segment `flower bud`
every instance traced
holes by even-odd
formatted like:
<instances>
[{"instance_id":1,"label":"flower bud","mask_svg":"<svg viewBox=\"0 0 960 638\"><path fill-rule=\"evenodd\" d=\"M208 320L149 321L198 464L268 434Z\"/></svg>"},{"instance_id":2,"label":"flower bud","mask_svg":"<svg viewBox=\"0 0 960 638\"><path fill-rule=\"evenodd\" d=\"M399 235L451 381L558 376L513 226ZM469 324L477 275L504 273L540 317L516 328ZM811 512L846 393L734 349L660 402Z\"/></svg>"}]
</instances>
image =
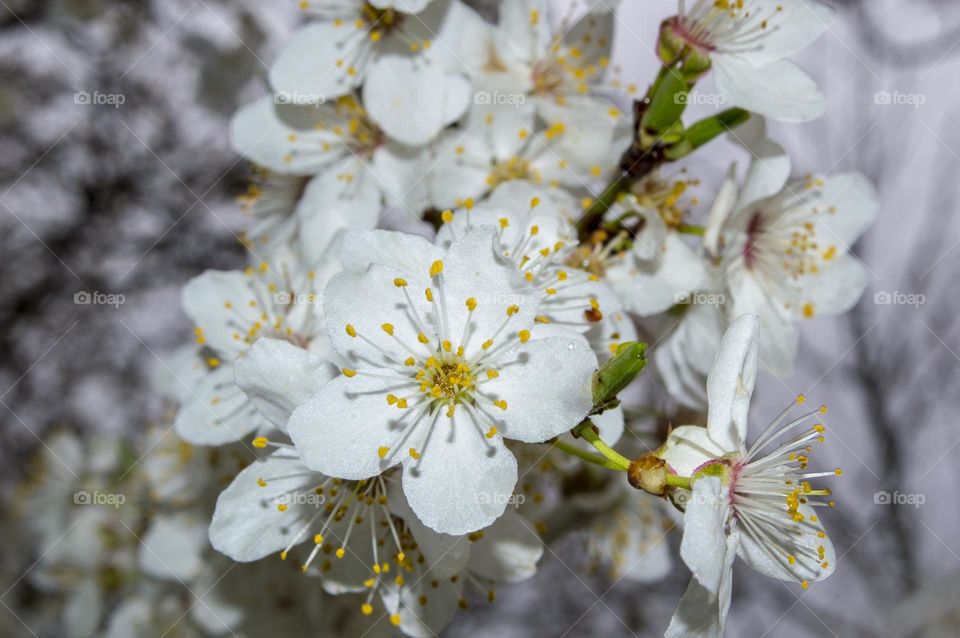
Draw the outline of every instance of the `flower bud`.
<instances>
[{"instance_id":1,"label":"flower bud","mask_svg":"<svg viewBox=\"0 0 960 638\"><path fill-rule=\"evenodd\" d=\"M628 481L634 488L643 490L651 494L660 496L665 493L667 485L666 479L667 473L666 463L663 459L657 458L653 452L647 452L631 462L627 473Z\"/></svg>"}]
</instances>

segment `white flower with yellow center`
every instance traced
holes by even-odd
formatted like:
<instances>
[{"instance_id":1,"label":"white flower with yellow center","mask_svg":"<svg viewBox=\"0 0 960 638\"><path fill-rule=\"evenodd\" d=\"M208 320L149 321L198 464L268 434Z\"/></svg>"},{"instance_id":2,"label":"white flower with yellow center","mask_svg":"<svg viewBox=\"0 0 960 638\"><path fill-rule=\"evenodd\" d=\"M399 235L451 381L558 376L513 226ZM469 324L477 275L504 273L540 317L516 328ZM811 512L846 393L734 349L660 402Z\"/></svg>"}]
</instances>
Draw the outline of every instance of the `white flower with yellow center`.
<instances>
[{"instance_id":1,"label":"white flower with yellow center","mask_svg":"<svg viewBox=\"0 0 960 638\"><path fill-rule=\"evenodd\" d=\"M545 0L517 0L501 6L498 25L484 25L483 31L462 40L462 54L468 67L479 75L479 89L491 91L491 102L495 99L494 90L505 99L509 96L522 98L546 120L576 112L589 114L599 123L605 120L613 122L621 118L620 112L608 101L598 95L598 89L614 89L620 86L618 80L604 87L611 56L614 20L613 9L609 4L587 12L573 24L567 17L554 30L551 26L550 3Z\"/></svg>"},{"instance_id":2,"label":"white flower with yellow center","mask_svg":"<svg viewBox=\"0 0 960 638\"><path fill-rule=\"evenodd\" d=\"M802 50L819 37L828 27L832 14L830 7L816 0L680 0L678 14L665 23L660 38L668 37L675 48L684 45L709 59L715 74L716 87L727 99L726 106L736 106L783 121L806 121L820 116L825 108L825 99L814 81L795 64L786 58Z\"/></svg>"},{"instance_id":3,"label":"white flower with yellow center","mask_svg":"<svg viewBox=\"0 0 960 638\"><path fill-rule=\"evenodd\" d=\"M271 428L261 412L270 408L251 401L237 384L237 366L253 344L264 337L284 342L294 354L281 361L288 365L296 365L301 373L311 372L332 376L333 367L323 361L331 355L326 337L319 291L335 270L334 263L320 261L318 270L308 270L303 259L290 251L242 271L208 271L190 281L183 291L183 309L195 325L196 356L184 362L184 366L175 372L178 384L186 387L179 397L181 405L176 420L177 433L188 442L199 445L221 445L240 440L259 428ZM305 376L289 392L317 378Z\"/></svg>"},{"instance_id":4,"label":"white flower with yellow center","mask_svg":"<svg viewBox=\"0 0 960 638\"><path fill-rule=\"evenodd\" d=\"M424 526L411 511L400 488L397 470L358 481L331 478L306 468L292 446L257 439L257 444L277 448L272 454L246 468L220 496L209 532L212 546L237 561L250 562L278 552L284 561L296 555L304 573L322 578L325 590L333 594L366 592L360 609L364 615L385 614L377 608L379 598L391 623L413 637L435 635L450 621L458 607L466 607L470 588L478 588L492 601L495 583L520 581L534 575L543 548L537 537L512 509L489 528L463 537L440 534Z\"/></svg>"},{"instance_id":5,"label":"white flower with yellow center","mask_svg":"<svg viewBox=\"0 0 960 638\"><path fill-rule=\"evenodd\" d=\"M544 114L544 126L538 126L532 104L524 102L517 105L483 103L474 105L460 127L449 129L434 146L434 162L426 180L431 203L438 208L461 206L467 198L481 198L504 182L521 181L550 188L561 200L566 197L561 188L583 189L608 178L621 151L615 141L614 122L598 121L591 111L574 106L561 113ZM491 100L496 92L485 91ZM485 89L478 89L478 95L482 95Z\"/></svg>"},{"instance_id":6,"label":"white flower with yellow center","mask_svg":"<svg viewBox=\"0 0 960 638\"><path fill-rule=\"evenodd\" d=\"M622 316L622 305L612 290L591 273L569 264L578 244L577 231L568 220L575 207L571 197L561 190L562 198L550 197L551 191L522 182L508 182L497 188L488 199L478 205L441 213L444 224L439 230L436 239L438 245L448 247L473 228L491 226L496 228L504 258L514 263L529 286L541 294L536 335L557 334L557 330L568 330L582 334L598 328L600 323L618 313ZM634 335L627 320L609 332L620 332L621 336L606 345L615 347L617 341L632 339Z\"/></svg>"},{"instance_id":7,"label":"white flower with yellow center","mask_svg":"<svg viewBox=\"0 0 960 638\"><path fill-rule=\"evenodd\" d=\"M669 626L666 636L721 636L730 602L732 563L736 555L752 568L772 578L799 583L805 590L810 582L828 577L835 568L835 552L816 513L816 506L834 506L829 490L812 487L809 480L841 474L839 469L824 472L807 470L812 446L824 440L824 425L808 423L827 411L824 407L791 417L792 408L806 401L801 395L749 447L746 442L747 416L758 369L758 319L746 314L733 322L725 335L708 381L709 406L707 427L685 426L674 429L658 454L667 462L669 471L689 478L690 491L677 487L672 494L673 501L685 508L681 556L693 573L693 579ZM794 432L785 442L779 438Z\"/></svg>"},{"instance_id":8,"label":"white flower with yellow center","mask_svg":"<svg viewBox=\"0 0 960 638\"><path fill-rule=\"evenodd\" d=\"M266 96L241 108L231 121L231 143L235 151L267 169L283 175L318 176L307 185L303 194L306 206L314 216L330 207L350 210L350 215L376 221L382 205L406 205L415 210L422 208L422 189L411 189L421 169L422 154L419 150L405 146L388 137L370 118L365 108L355 96L347 95L330 102L315 106L276 104L273 98Z\"/></svg>"},{"instance_id":9,"label":"white flower with yellow center","mask_svg":"<svg viewBox=\"0 0 960 638\"><path fill-rule=\"evenodd\" d=\"M333 277L324 292L324 308L332 345L351 365L294 413L287 427L307 467L326 474L359 481L402 463L404 492L414 512L429 527L442 533L461 534L486 527L503 513L517 480L517 461L504 444L504 438L533 442L544 441L577 425L592 408L590 380L598 361L584 339L571 337L530 338L541 295L527 287L514 264L503 259L494 228L474 229L454 243L441 259L433 258L437 249L423 239L421 251L408 255L414 267L407 269L374 263L364 270L347 270ZM397 233L373 238L388 243ZM407 236L402 245L411 248L416 244Z\"/></svg>"},{"instance_id":10,"label":"white flower with yellow center","mask_svg":"<svg viewBox=\"0 0 960 638\"><path fill-rule=\"evenodd\" d=\"M457 0L425 0L405 2L366 2L362 0L305 1L299 3L300 9L318 18L294 34L281 52L270 71L270 83L278 99L294 104L321 104L351 92L363 83L364 100L369 106L373 119L396 140L412 145L425 144L450 122L462 115L470 100L470 83L457 71L461 66L449 42L467 24L480 18Z\"/></svg>"},{"instance_id":11,"label":"white flower with yellow center","mask_svg":"<svg viewBox=\"0 0 960 638\"><path fill-rule=\"evenodd\" d=\"M811 176L788 183L790 163L782 148L761 137L762 126L755 137L745 142L755 158L739 187L732 169L714 204L705 238L707 249L722 259L722 268L732 301L726 305L731 318L748 313L759 315L763 333L760 355L764 367L781 376L789 375L799 342L795 321L845 312L856 303L869 281L868 271L850 251L851 246L878 215L879 198L871 182L860 173L847 173L834 176Z\"/></svg>"}]
</instances>

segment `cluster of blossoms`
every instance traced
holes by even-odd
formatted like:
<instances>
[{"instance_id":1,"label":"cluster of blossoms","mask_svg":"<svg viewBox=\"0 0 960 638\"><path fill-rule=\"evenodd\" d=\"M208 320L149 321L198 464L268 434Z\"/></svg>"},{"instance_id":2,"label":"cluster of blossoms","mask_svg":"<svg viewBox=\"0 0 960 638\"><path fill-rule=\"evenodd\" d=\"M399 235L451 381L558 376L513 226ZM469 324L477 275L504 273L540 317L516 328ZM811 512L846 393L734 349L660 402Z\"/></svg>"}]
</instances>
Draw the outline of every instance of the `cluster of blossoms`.
<instances>
[{"instance_id":1,"label":"cluster of blossoms","mask_svg":"<svg viewBox=\"0 0 960 638\"><path fill-rule=\"evenodd\" d=\"M82 634L145 635L169 621L199 635L277 633L278 629L433 636L471 603L494 600L498 587L534 576L545 546L575 528L584 534L584 566L646 583L674 570L667 531L681 524L680 556L694 577L666 631L669 636L722 636L731 598L734 557L766 575L805 587L833 572L836 556L815 508L835 505L818 480L841 472L807 467L826 430L801 396L749 444L748 409L758 370L788 376L798 350L798 323L850 309L867 285L866 271L849 250L877 213L877 195L861 174L792 176L786 152L767 136L763 117L798 122L821 115L825 100L811 79L786 59L825 31L830 12L815 0L680 0L678 13L662 23L659 36L660 74L643 96L619 79L610 61L617 11L601 2L555 21L545 0L503 2L497 24L489 24L458 0L300 1L307 21L273 61L269 94L239 110L231 124L232 147L254 165L254 183L243 199L252 219L245 243L251 260L234 271L206 271L184 286L183 309L194 325L194 340L170 358L163 385L173 411L126 466L88 468L103 480L147 493L152 506L107 512L91 508L89 525L122 526L116 548L61 548L41 575L56 587L58 570L75 568L83 574L74 596L123 598L110 619L87 613ZM750 160L745 172L731 168L703 209L697 150L719 135L729 136ZM658 441L627 388L648 361L656 373L642 378L661 396L657 410L682 412L690 422ZM682 121L686 96L708 75L731 108L688 126ZM52 499L38 536L55 539L69 524L60 491L33 487L34 498ZM242 564L255 580L235 578L224 556ZM55 455L83 456L70 438ZM93 578L107 570L119 575L115 583ZM177 583L195 598L175 594Z\"/></svg>"}]
</instances>

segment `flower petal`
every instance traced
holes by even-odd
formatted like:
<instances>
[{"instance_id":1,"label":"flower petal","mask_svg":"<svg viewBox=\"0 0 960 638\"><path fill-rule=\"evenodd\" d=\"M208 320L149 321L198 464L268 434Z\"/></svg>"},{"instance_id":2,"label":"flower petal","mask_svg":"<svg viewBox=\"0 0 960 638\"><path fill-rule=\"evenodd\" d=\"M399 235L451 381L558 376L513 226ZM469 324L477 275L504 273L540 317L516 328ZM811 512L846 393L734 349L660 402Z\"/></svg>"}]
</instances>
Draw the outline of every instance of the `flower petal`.
<instances>
[{"instance_id":1,"label":"flower petal","mask_svg":"<svg viewBox=\"0 0 960 638\"><path fill-rule=\"evenodd\" d=\"M801 505L797 511L808 519L796 525L798 534L791 534L789 546L799 546L810 552L811 556L806 556L799 551L795 552L796 562L791 566L784 556L780 547L769 549L766 545L759 543L744 527L740 534L740 542L736 552L747 565L766 576L786 581L797 582L807 581L812 582L822 580L830 576L835 569L837 560L835 548L829 538L825 536L821 538L819 534L825 532L820 520L810 521L811 516L815 517L817 509L807 505ZM783 516L789 516L784 507Z\"/></svg>"},{"instance_id":2,"label":"flower petal","mask_svg":"<svg viewBox=\"0 0 960 638\"><path fill-rule=\"evenodd\" d=\"M539 536L531 524L512 508L508 508L500 518L483 531L482 537L472 544L468 569L474 575L496 582L520 582L535 575L538 563L543 554L543 544Z\"/></svg>"},{"instance_id":3,"label":"flower petal","mask_svg":"<svg viewBox=\"0 0 960 638\"><path fill-rule=\"evenodd\" d=\"M260 339L238 359L234 366L235 381L251 400L265 418L278 429L285 430L286 424L294 410L313 396L321 386L335 377L338 373L334 366L317 355L282 340L264 337Z\"/></svg>"},{"instance_id":4,"label":"flower petal","mask_svg":"<svg viewBox=\"0 0 960 638\"><path fill-rule=\"evenodd\" d=\"M780 60L756 67L743 56L735 54L719 54L712 57L716 73L715 80L717 88L728 97L731 104L781 121L800 122L812 120L822 115L826 107L826 101L815 81L790 60Z\"/></svg>"},{"instance_id":5,"label":"flower petal","mask_svg":"<svg viewBox=\"0 0 960 638\"><path fill-rule=\"evenodd\" d=\"M712 440L706 428L692 425L685 425L673 429L659 454L660 458L664 459L672 470L681 476L690 476L701 465L726 453L717 443Z\"/></svg>"},{"instance_id":6,"label":"flower petal","mask_svg":"<svg viewBox=\"0 0 960 638\"><path fill-rule=\"evenodd\" d=\"M344 20L338 27L333 21L318 21L310 23L295 33L286 44L274 63L269 74L270 86L279 94L312 96L319 101L330 100L348 93L362 82L366 70L365 66L354 67L350 60L365 60L370 57L361 50L373 47L365 32L366 26L359 27L351 20ZM356 47L355 51L348 51L344 45Z\"/></svg>"},{"instance_id":7,"label":"flower petal","mask_svg":"<svg viewBox=\"0 0 960 638\"><path fill-rule=\"evenodd\" d=\"M398 142L412 146L420 146L428 143L445 127L461 117L467 109L471 96L469 82L459 74L451 73L435 64L423 64L405 55L383 55L371 63L363 89L363 100L371 118L385 133Z\"/></svg>"},{"instance_id":8,"label":"flower petal","mask_svg":"<svg viewBox=\"0 0 960 638\"><path fill-rule=\"evenodd\" d=\"M706 477L695 481L686 504L684 519L684 530L680 548L680 555L692 572L695 579L714 597L718 594L725 573L730 567L726 562L727 546L727 537L725 531L729 510L727 490L716 477Z\"/></svg>"},{"instance_id":9,"label":"flower petal","mask_svg":"<svg viewBox=\"0 0 960 638\"><path fill-rule=\"evenodd\" d=\"M401 232L376 229L376 230L350 232L345 236L341 249L341 262L345 269L365 269L372 264L380 264L415 273L422 267L423 263L431 263L443 256L444 251L424 238L417 235Z\"/></svg>"},{"instance_id":10,"label":"flower petal","mask_svg":"<svg viewBox=\"0 0 960 638\"><path fill-rule=\"evenodd\" d=\"M597 365L596 356L583 338L552 337L519 344L496 358L495 366L501 371L499 376L484 383L479 387L484 397L506 401L507 410L496 415L499 431L507 438L527 442L541 442L577 426L592 409L591 379Z\"/></svg>"},{"instance_id":11,"label":"flower petal","mask_svg":"<svg viewBox=\"0 0 960 638\"><path fill-rule=\"evenodd\" d=\"M403 433L416 426L415 417L417 412L415 408L404 410L387 404L386 395L392 391L402 396L402 386L416 390L416 385L399 383L399 377L391 369L374 369L360 370L354 378L342 375L324 385L313 398L295 410L288 424L289 433L306 466L327 475L348 479L363 479L376 475L399 462L398 456L407 452L396 449L395 442L403 441ZM390 453L380 454L385 446ZM390 376L398 378L397 382L390 380ZM409 446L415 446L418 442L412 441Z\"/></svg>"},{"instance_id":12,"label":"flower petal","mask_svg":"<svg viewBox=\"0 0 960 638\"><path fill-rule=\"evenodd\" d=\"M404 462L403 488L412 509L426 526L440 533L463 534L487 527L503 514L517 481L517 461L500 436L486 437L484 425L475 422L461 406L451 418L441 417L433 424L428 437L418 448L420 459L407 458Z\"/></svg>"},{"instance_id":13,"label":"flower petal","mask_svg":"<svg viewBox=\"0 0 960 638\"><path fill-rule=\"evenodd\" d=\"M707 427L711 437L726 452L738 451L744 446L747 428L747 418L757 373L758 359L758 317L754 315L742 315L733 321L723 337L716 359L708 377L707 386L709 411Z\"/></svg>"}]
</instances>

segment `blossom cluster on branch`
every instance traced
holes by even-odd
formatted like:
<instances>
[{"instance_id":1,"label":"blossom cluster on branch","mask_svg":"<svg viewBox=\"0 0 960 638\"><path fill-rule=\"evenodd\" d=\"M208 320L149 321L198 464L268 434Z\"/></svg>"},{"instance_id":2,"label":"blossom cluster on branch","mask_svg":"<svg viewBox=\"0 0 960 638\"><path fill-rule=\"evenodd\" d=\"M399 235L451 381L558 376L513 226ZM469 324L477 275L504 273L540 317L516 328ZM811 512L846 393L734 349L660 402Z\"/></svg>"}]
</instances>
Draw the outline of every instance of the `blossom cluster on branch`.
<instances>
[{"instance_id":1,"label":"blossom cluster on branch","mask_svg":"<svg viewBox=\"0 0 960 638\"><path fill-rule=\"evenodd\" d=\"M545 0L504 1L494 25L457 0L302 0L305 22L271 63L268 94L238 110L229 126L232 147L253 164L251 189L240 199L251 219L244 241L250 260L231 271L206 271L183 287L183 310L194 325L193 340L170 357L156 381L171 411L133 448L61 434L51 440L29 489L39 542L58 546L36 575L38 587L58 588L62 569L76 575L65 611L75 635L269 635L436 635L468 606L495 601L497 588L533 577L547 545L573 529L584 534L584 565L643 583L676 571L667 531L682 526L679 555L693 577L665 631L667 636L721 636L730 608L734 558L765 575L805 587L832 574L837 558L819 515L835 505L822 479L841 474L811 461L826 431L803 395L760 431L747 434L750 399L759 370L789 376L799 346L798 323L851 309L867 285L866 270L849 249L873 221L879 205L873 186L859 173L794 177L785 149L767 136L764 117L793 123L821 116L826 102L814 82L789 59L826 30L831 12L817 0L680 0L677 14L659 25L659 73L644 91L621 79L610 58L622 24L616 8L596 1L557 18ZM744 172L734 165L709 196L697 174L698 160L721 135L729 137L749 160ZM630 393L648 378L657 402L686 422L658 438ZM683 117L704 76L712 76L725 109L693 123ZM56 542L70 525L90 526L83 546ZM83 476L57 470L61 456L76 460ZM77 513L71 493L93 501Z\"/></svg>"}]
</instances>

